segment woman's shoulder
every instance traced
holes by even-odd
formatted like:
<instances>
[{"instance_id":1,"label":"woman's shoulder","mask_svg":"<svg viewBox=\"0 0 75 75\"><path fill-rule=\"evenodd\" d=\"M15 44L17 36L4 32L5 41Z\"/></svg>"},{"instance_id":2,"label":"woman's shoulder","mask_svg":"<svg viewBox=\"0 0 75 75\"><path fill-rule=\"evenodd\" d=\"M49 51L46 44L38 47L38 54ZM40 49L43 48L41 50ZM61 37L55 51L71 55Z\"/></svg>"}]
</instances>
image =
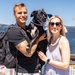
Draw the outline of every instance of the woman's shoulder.
<instances>
[{"instance_id":1,"label":"woman's shoulder","mask_svg":"<svg viewBox=\"0 0 75 75\"><path fill-rule=\"evenodd\" d=\"M60 44L64 44L68 43L68 40L66 36L61 36L60 41L59 40Z\"/></svg>"},{"instance_id":2,"label":"woman's shoulder","mask_svg":"<svg viewBox=\"0 0 75 75\"><path fill-rule=\"evenodd\" d=\"M68 40L66 36L61 36L61 40Z\"/></svg>"}]
</instances>

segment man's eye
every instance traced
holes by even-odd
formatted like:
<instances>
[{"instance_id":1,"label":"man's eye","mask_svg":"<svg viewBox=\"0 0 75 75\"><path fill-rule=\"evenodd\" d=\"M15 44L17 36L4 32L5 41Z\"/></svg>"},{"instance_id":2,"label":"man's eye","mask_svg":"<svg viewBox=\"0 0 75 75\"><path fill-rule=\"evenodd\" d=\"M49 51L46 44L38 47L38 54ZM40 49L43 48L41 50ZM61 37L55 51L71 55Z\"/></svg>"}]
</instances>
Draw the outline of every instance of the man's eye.
<instances>
[{"instance_id":1,"label":"man's eye","mask_svg":"<svg viewBox=\"0 0 75 75\"><path fill-rule=\"evenodd\" d=\"M27 12L24 12L24 14L27 14Z\"/></svg>"},{"instance_id":2,"label":"man's eye","mask_svg":"<svg viewBox=\"0 0 75 75\"><path fill-rule=\"evenodd\" d=\"M27 14L27 12L18 12L18 14Z\"/></svg>"},{"instance_id":3,"label":"man's eye","mask_svg":"<svg viewBox=\"0 0 75 75\"><path fill-rule=\"evenodd\" d=\"M22 14L22 12L17 13L20 14Z\"/></svg>"}]
</instances>

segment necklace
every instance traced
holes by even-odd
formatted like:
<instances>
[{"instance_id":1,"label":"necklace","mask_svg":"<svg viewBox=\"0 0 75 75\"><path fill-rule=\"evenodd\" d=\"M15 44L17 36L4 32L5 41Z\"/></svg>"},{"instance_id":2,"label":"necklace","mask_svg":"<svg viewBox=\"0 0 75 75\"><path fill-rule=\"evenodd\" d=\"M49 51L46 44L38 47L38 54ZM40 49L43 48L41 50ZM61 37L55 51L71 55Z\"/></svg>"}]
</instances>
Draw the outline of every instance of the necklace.
<instances>
[{"instance_id":1,"label":"necklace","mask_svg":"<svg viewBox=\"0 0 75 75\"><path fill-rule=\"evenodd\" d=\"M51 46L55 46L58 42L60 38L60 36L53 45L51 42Z\"/></svg>"}]
</instances>

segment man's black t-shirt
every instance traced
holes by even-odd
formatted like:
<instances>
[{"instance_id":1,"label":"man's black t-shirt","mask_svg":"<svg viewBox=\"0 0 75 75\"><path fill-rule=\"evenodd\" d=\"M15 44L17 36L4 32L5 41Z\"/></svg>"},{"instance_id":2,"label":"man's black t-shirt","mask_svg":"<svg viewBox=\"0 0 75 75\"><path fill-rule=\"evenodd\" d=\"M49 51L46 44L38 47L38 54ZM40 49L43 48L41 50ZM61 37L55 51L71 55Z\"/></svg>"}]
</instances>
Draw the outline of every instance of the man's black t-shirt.
<instances>
[{"instance_id":1,"label":"man's black t-shirt","mask_svg":"<svg viewBox=\"0 0 75 75\"><path fill-rule=\"evenodd\" d=\"M26 40L24 35L22 34L21 29L21 28L17 26L18 27L14 27L10 28L7 35L9 40L10 50L11 48L11 53L13 53L18 51L17 55L17 59L18 61L17 65L18 69L17 67L18 72L22 72L20 73L24 72L33 73L35 72L35 68L37 64L37 54L36 50L35 53L31 56L33 57L28 57L24 56L21 52L16 49L15 46L22 42L22 41ZM16 57L16 54L16 53L12 55L15 55Z\"/></svg>"},{"instance_id":2,"label":"man's black t-shirt","mask_svg":"<svg viewBox=\"0 0 75 75\"><path fill-rule=\"evenodd\" d=\"M23 73L28 73L26 72L31 73L35 73L37 71L36 68L38 62L37 61L38 55L37 54L37 50L43 50L41 51L45 52L47 43L47 40L41 41L38 45L37 49L31 57L27 57L23 55L20 51L19 51L14 47L23 41L27 39L25 37L21 32L21 27L17 26L17 28L15 27L13 27L9 30L7 36L8 34L9 43L10 41L9 46L10 44L11 53L17 52L17 61L18 59L17 67L17 71ZM44 33L45 33L43 29L41 27L40 29L40 36ZM16 54L12 54L15 55L16 57Z\"/></svg>"}]
</instances>

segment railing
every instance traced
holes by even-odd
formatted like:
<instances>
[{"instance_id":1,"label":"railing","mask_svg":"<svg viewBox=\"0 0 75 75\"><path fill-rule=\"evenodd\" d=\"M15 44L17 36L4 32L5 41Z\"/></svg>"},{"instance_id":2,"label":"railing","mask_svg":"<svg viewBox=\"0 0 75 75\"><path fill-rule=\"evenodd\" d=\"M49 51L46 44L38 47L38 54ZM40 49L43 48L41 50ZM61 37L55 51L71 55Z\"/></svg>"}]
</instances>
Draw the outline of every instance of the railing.
<instances>
[{"instance_id":1,"label":"railing","mask_svg":"<svg viewBox=\"0 0 75 75\"><path fill-rule=\"evenodd\" d=\"M70 57L71 60L75 61L75 54L71 54Z\"/></svg>"},{"instance_id":2,"label":"railing","mask_svg":"<svg viewBox=\"0 0 75 75\"><path fill-rule=\"evenodd\" d=\"M74 66L72 67L75 68L75 54L71 54L70 57L70 61L71 59L70 64L70 65Z\"/></svg>"},{"instance_id":3,"label":"railing","mask_svg":"<svg viewBox=\"0 0 75 75\"><path fill-rule=\"evenodd\" d=\"M70 75L75 75L75 54L71 54L70 57Z\"/></svg>"},{"instance_id":4,"label":"railing","mask_svg":"<svg viewBox=\"0 0 75 75\"><path fill-rule=\"evenodd\" d=\"M69 72L70 72L69 75L75 75L75 54L72 54L70 55L70 60L72 60L70 61ZM5 70L6 75L15 75L15 72L14 69L7 69L7 70ZM0 71L0 75L2 75ZM5 75L3 74L3 75Z\"/></svg>"}]
</instances>

